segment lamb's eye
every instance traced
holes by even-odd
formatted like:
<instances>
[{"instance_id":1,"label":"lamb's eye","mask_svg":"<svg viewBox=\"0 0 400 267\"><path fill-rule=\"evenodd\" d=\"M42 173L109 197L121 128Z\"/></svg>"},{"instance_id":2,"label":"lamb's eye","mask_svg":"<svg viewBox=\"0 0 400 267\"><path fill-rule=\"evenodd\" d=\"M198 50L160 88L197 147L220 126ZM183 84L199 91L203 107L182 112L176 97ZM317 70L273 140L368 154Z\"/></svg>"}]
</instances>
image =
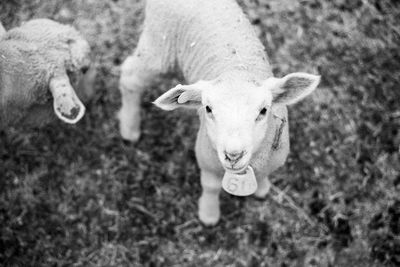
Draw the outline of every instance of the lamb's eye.
<instances>
[{"instance_id":1,"label":"lamb's eye","mask_svg":"<svg viewBox=\"0 0 400 267\"><path fill-rule=\"evenodd\" d=\"M267 108L262 108L259 113L258 117L257 117L256 121L258 121L265 117L265 116L267 112Z\"/></svg>"},{"instance_id":2,"label":"lamb's eye","mask_svg":"<svg viewBox=\"0 0 400 267\"><path fill-rule=\"evenodd\" d=\"M207 113L210 114L212 113L212 109L207 105L205 108Z\"/></svg>"},{"instance_id":3,"label":"lamb's eye","mask_svg":"<svg viewBox=\"0 0 400 267\"><path fill-rule=\"evenodd\" d=\"M81 68L81 72L84 74L86 74L89 69L89 66L85 66Z\"/></svg>"}]
</instances>

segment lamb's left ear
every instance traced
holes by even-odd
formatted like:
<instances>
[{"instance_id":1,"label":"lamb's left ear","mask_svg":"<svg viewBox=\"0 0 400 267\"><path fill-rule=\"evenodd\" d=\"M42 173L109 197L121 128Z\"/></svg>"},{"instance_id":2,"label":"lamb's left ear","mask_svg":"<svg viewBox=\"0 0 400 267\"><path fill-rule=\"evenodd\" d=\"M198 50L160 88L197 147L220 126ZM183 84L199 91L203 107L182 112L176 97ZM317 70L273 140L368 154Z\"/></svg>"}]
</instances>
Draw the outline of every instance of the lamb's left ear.
<instances>
[{"instance_id":1,"label":"lamb's left ear","mask_svg":"<svg viewBox=\"0 0 400 267\"><path fill-rule=\"evenodd\" d=\"M203 81L200 81L190 85L180 85L180 84L173 88L169 90L154 101L153 103L160 108L166 110L173 110L180 107L191 108L199 108L201 105L202 95L202 91L205 87L207 82Z\"/></svg>"},{"instance_id":2,"label":"lamb's left ear","mask_svg":"<svg viewBox=\"0 0 400 267\"><path fill-rule=\"evenodd\" d=\"M276 104L281 104L288 105L293 104L301 100L307 96L315 90L320 81L320 76L304 73L292 73L287 75L282 78L270 78L265 81L265 85L271 90L273 98L272 102Z\"/></svg>"}]
</instances>

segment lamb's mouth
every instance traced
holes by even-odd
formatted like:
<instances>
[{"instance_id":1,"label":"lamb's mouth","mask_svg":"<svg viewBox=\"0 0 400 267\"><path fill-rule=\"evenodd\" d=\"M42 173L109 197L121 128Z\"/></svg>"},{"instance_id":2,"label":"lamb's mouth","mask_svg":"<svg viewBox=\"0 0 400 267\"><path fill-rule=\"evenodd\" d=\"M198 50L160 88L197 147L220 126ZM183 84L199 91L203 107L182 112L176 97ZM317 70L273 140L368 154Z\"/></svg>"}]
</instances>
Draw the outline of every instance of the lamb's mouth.
<instances>
[{"instance_id":1,"label":"lamb's mouth","mask_svg":"<svg viewBox=\"0 0 400 267\"><path fill-rule=\"evenodd\" d=\"M239 168L229 167L225 166L226 171L237 174L241 174L245 173L248 166L248 165L243 166L245 167Z\"/></svg>"}]
</instances>

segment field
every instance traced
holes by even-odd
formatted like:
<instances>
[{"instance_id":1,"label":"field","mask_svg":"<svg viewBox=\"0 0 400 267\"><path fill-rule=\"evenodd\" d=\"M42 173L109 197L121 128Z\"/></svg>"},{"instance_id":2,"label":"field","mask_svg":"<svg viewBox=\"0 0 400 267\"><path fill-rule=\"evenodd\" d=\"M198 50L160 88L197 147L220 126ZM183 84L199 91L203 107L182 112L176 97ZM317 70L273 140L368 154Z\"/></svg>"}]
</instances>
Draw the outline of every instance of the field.
<instances>
[{"instance_id":1,"label":"field","mask_svg":"<svg viewBox=\"0 0 400 267\"><path fill-rule=\"evenodd\" d=\"M198 120L195 114L184 111L163 112L150 103L161 93L177 84L178 79L163 79L144 95L142 137L136 145L123 142L119 135L116 114L120 105L118 82L120 63L135 49L143 19L143 0L53 0L13 0L0 2L0 19L7 30L32 18L45 17L72 24L83 33L92 46L95 65L98 71L95 96L87 104L88 111L82 121L72 127L57 121L42 128L32 129L19 127L0 132L0 266L219 266L400 266L400 3L394 0L244 0L239 2L253 24L269 55L276 77L298 71L322 74L321 86L306 100L289 108L291 149L287 164L271 177L275 189L264 202L251 198L240 198L222 194L222 219L216 227L206 228L197 219L197 199L200 194L199 173L194 154L194 143Z\"/></svg>"}]
</instances>

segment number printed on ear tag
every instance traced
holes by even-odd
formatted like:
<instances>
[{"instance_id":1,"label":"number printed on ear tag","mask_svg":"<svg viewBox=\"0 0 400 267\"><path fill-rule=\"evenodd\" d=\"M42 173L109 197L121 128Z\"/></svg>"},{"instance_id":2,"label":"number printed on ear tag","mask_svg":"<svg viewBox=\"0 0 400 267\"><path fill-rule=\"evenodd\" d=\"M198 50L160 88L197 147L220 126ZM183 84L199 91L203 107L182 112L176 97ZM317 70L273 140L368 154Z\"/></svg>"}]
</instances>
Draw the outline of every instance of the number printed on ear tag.
<instances>
[{"instance_id":1,"label":"number printed on ear tag","mask_svg":"<svg viewBox=\"0 0 400 267\"><path fill-rule=\"evenodd\" d=\"M238 196L247 196L253 194L257 189L257 181L252 167L248 166L244 173L239 174L235 173L225 172L222 182L222 186L225 191L233 195Z\"/></svg>"}]
</instances>

